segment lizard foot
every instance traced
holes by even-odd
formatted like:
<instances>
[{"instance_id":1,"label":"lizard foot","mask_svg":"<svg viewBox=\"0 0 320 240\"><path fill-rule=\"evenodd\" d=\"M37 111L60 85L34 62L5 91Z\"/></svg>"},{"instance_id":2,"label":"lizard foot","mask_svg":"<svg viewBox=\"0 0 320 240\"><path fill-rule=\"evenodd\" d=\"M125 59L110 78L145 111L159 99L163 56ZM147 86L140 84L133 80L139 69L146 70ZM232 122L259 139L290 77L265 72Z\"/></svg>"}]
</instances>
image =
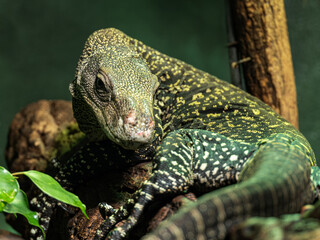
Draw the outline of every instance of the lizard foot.
<instances>
[{"instance_id":1,"label":"lizard foot","mask_svg":"<svg viewBox=\"0 0 320 240\"><path fill-rule=\"evenodd\" d=\"M42 227L45 233L47 232L49 225L51 216L55 207L57 203L54 199L48 196L43 193L42 193L38 196L34 198L30 201L30 203L31 209L36 211L38 215L39 219L40 226ZM39 240L44 239L44 237L40 228L36 227L32 227L30 231L30 239L35 239Z\"/></svg>"},{"instance_id":2,"label":"lizard foot","mask_svg":"<svg viewBox=\"0 0 320 240\"><path fill-rule=\"evenodd\" d=\"M98 204L99 211L101 215L105 220L107 216L108 217L115 213L116 210L110 205L105 202L102 202Z\"/></svg>"},{"instance_id":3,"label":"lizard foot","mask_svg":"<svg viewBox=\"0 0 320 240\"><path fill-rule=\"evenodd\" d=\"M103 221L96 232L95 236L94 236L93 240L100 240L105 239L105 238L110 230L113 226L112 221L111 222L109 218L108 219Z\"/></svg>"}]
</instances>

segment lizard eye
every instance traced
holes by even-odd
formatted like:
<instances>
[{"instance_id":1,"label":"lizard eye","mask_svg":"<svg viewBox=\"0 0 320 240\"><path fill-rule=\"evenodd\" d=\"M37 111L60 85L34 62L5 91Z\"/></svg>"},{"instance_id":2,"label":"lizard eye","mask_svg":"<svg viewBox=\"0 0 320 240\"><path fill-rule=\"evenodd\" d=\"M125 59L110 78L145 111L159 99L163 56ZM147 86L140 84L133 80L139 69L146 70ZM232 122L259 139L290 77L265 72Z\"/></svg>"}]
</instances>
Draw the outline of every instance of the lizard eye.
<instances>
[{"instance_id":1,"label":"lizard eye","mask_svg":"<svg viewBox=\"0 0 320 240\"><path fill-rule=\"evenodd\" d=\"M111 100L111 89L108 87L107 87L105 83L98 74L95 81L95 93L100 100L106 102Z\"/></svg>"}]
</instances>

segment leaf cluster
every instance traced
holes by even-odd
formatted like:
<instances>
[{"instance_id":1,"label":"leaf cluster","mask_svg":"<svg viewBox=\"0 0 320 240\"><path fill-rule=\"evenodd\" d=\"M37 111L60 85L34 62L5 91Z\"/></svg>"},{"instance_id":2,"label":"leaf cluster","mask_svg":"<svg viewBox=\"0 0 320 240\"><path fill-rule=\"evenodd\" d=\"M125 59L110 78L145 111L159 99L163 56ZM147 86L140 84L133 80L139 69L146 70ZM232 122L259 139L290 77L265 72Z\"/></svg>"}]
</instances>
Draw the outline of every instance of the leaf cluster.
<instances>
[{"instance_id":1,"label":"leaf cluster","mask_svg":"<svg viewBox=\"0 0 320 240\"><path fill-rule=\"evenodd\" d=\"M28 220L29 224L36 226L40 228L45 237L45 233L39 223L39 219L37 213L30 210L27 197L24 191L20 189L16 176L20 175L24 175L28 177L38 188L46 194L55 199L61 202L80 208L84 215L88 218L86 211L86 207L80 200L77 196L61 187L59 183L55 179L48 175L41 172L36 171L32 170L21 172L17 172L12 174L7 170L0 166L0 212L3 212L15 214L20 214L24 216Z\"/></svg>"}]
</instances>

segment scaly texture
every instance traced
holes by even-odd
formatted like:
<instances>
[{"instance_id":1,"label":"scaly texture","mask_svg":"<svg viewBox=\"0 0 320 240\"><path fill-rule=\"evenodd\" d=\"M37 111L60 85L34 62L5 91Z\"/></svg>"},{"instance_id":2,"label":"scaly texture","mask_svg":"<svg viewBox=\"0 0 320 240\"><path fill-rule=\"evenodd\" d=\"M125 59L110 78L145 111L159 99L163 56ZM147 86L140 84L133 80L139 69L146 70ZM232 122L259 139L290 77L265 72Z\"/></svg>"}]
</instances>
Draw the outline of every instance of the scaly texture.
<instances>
[{"instance_id":1,"label":"scaly texture","mask_svg":"<svg viewBox=\"0 0 320 240\"><path fill-rule=\"evenodd\" d=\"M76 71L76 78L70 85L75 116L82 131L86 133L88 141L78 148L70 159L60 170L56 177L65 186L69 188L91 174L103 173L103 169L111 166L116 167L148 160L153 160L153 174L126 204L119 209L114 209L105 203L100 203L100 211L106 219L98 229L95 239L120 239L126 237L139 220L147 206L161 196L174 195L193 188L200 192L207 192L224 187L205 195L197 202L186 207L145 239L224 239L229 229L236 224L250 216L277 216L284 213L296 212L305 203L315 200L314 187L310 180L311 166L315 166L315 156L306 139L291 125L261 101L226 82L220 80L179 60L166 56L117 30L111 28L97 31L90 36L86 43ZM42 210L43 227L47 228L50 218L49 211ZM115 228L116 223L126 218L123 226ZM41 205L41 197L33 201L33 205ZM39 232L33 231L33 236L37 236ZM238 182L235 186L225 186Z\"/></svg>"}]
</instances>

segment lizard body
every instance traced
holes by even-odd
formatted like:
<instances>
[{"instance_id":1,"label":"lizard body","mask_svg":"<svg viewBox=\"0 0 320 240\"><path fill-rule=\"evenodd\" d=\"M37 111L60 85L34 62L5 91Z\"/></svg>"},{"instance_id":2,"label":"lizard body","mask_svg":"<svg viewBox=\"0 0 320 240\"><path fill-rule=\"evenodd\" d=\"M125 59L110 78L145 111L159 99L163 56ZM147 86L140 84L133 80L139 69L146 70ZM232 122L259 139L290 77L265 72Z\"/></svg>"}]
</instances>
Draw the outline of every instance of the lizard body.
<instances>
[{"instance_id":1,"label":"lizard body","mask_svg":"<svg viewBox=\"0 0 320 240\"><path fill-rule=\"evenodd\" d=\"M154 232L146 236L146 239L223 239L232 226L250 216L277 216L284 213L296 212L305 203L315 200L314 190L310 181L311 166L315 166L315 156L307 140L294 127L261 101L230 84L181 61L163 54L113 28L96 31L88 38L78 64L75 80L69 85L73 99L74 113L81 130L85 132L89 140L87 144L96 145L102 152L98 158L93 158L95 151L91 151L86 145L71 158L66 167L61 169L57 177L62 183L69 184L65 179L77 179L84 175L84 168L102 170L107 161L111 164L112 159L121 162L153 161L153 172L150 178L122 208L115 210L106 204L100 204L100 212L107 217L97 232L95 239L103 239L107 234L110 239L124 238L138 221L146 206L162 195L177 194L194 187L200 191L206 192L238 182L235 186L229 186L204 195L196 204L191 204ZM123 226L114 229L115 224L123 219L127 219Z\"/></svg>"}]
</instances>

